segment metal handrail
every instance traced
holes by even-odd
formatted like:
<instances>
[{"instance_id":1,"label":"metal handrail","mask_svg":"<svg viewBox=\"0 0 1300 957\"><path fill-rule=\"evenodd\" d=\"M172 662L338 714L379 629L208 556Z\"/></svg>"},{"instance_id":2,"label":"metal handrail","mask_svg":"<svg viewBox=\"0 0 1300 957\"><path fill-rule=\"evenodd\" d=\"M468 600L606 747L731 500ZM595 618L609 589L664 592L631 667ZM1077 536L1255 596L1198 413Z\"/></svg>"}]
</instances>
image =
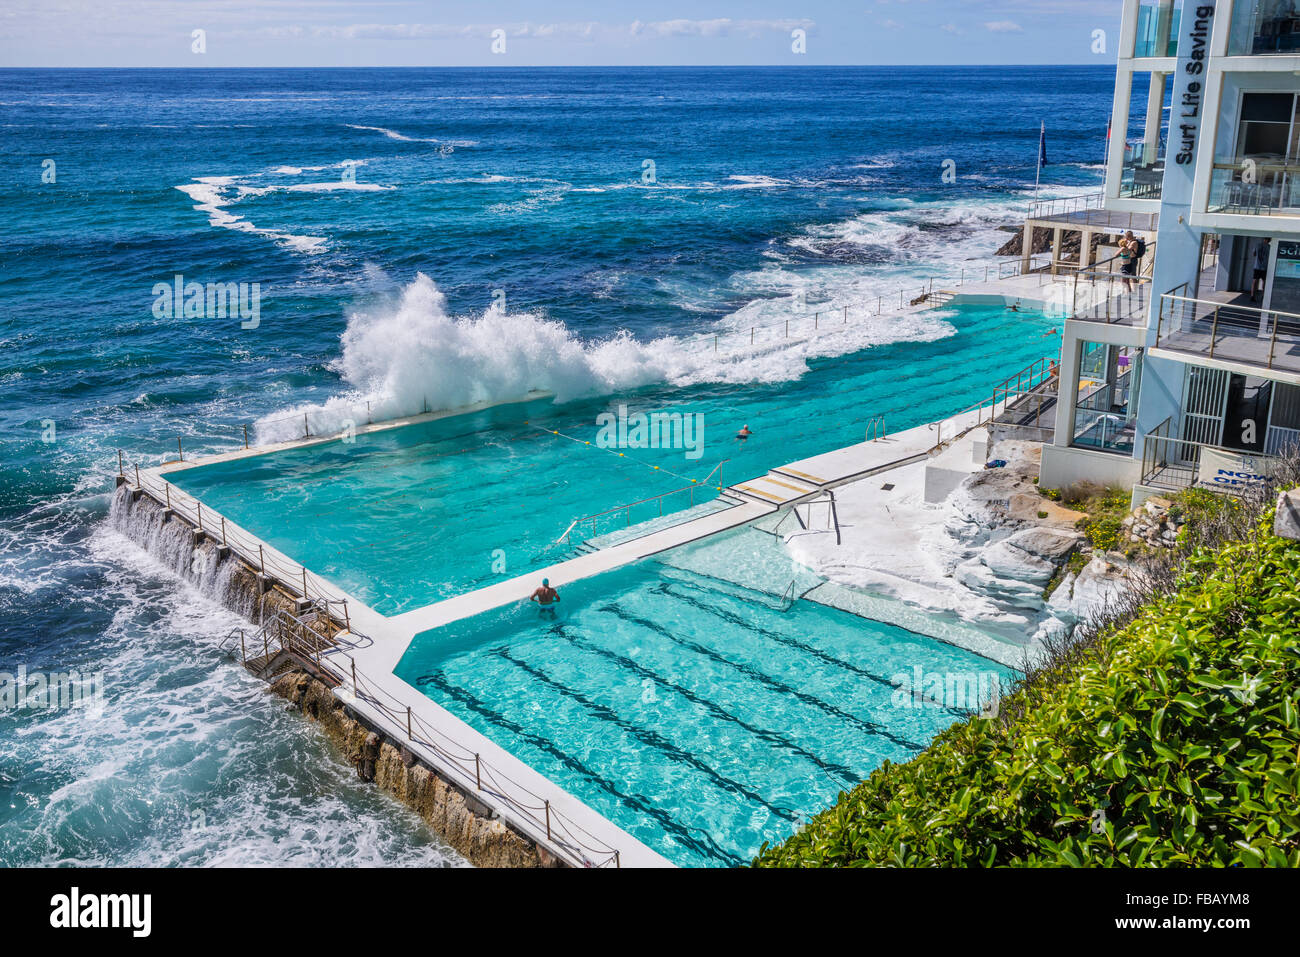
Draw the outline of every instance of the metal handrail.
<instances>
[{"instance_id":1,"label":"metal handrail","mask_svg":"<svg viewBox=\"0 0 1300 957\"><path fill-rule=\"evenodd\" d=\"M1256 358L1244 358L1239 361L1272 369L1276 359L1279 332L1283 323L1300 328L1300 314L1277 310L1238 305L1167 293L1162 296L1157 318L1157 332L1155 344L1159 348L1162 339L1182 331L1184 324L1193 324L1208 317L1210 322L1208 357L1213 359L1219 344L1220 331L1225 332L1225 341L1230 338L1243 338L1268 339L1269 353L1266 361L1261 362ZM1300 335L1288 334L1289 338L1283 341L1300 340ZM1171 325L1177 323L1177 328L1166 331L1166 321ZM1181 309L1183 314L1175 316L1175 309Z\"/></svg>"},{"instance_id":2,"label":"metal handrail","mask_svg":"<svg viewBox=\"0 0 1300 957\"><path fill-rule=\"evenodd\" d=\"M428 750L437 760L430 763L461 778L461 785L496 797L527 822L538 838L545 832L547 841L572 863L586 867L619 867L622 855L550 805L551 801L521 786L485 760L481 756L425 722L408 706L374 686L349 653L339 651L335 642L324 638L301 619L279 609L261 628L259 635L265 666L281 651L351 692L353 699L367 702L387 717L397 728L406 730L406 745ZM346 659L348 667L340 667L336 659ZM245 663L249 661L246 650L242 651ZM448 750L448 745L461 753Z\"/></svg>"},{"instance_id":3,"label":"metal handrail","mask_svg":"<svg viewBox=\"0 0 1300 957\"><path fill-rule=\"evenodd\" d=\"M713 486L707 485L703 482L696 482L691 485L678 488L634 502L624 504L573 520L562 535L556 540L555 544L567 544L570 536L575 527L586 522L608 515L626 511L630 527L630 512L633 507L658 501L660 505L660 515L662 516L662 500L669 496L689 491L691 492L691 505L694 505L694 491L698 488L716 488L720 493L724 490L721 485ZM723 464L719 463L714 472Z\"/></svg>"},{"instance_id":4,"label":"metal handrail","mask_svg":"<svg viewBox=\"0 0 1300 957\"><path fill-rule=\"evenodd\" d=\"M1172 416L1143 437L1142 471L1141 484L1148 484L1162 472L1173 468L1186 477L1186 481L1165 483L1172 487L1193 487L1200 466L1201 450L1208 449L1233 455L1247 455L1256 460L1278 461L1278 456L1266 453L1257 453L1231 449L1209 443L1192 440L1169 434L1161 435L1157 433L1163 429L1172 432ZM1185 461L1170 462L1167 454L1163 455L1159 451L1176 445ZM1230 488L1224 487L1223 491L1230 492Z\"/></svg>"}]
</instances>

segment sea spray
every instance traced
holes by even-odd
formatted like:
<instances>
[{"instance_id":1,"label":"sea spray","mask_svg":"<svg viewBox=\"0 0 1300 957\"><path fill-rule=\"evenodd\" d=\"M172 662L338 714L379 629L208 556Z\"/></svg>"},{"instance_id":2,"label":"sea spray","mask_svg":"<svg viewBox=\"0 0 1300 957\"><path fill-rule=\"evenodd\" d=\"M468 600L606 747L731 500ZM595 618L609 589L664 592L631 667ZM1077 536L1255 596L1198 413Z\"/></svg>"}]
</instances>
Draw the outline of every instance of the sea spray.
<instances>
[{"instance_id":1,"label":"sea spray","mask_svg":"<svg viewBox=\"0 0 1300 957\"><path fill-rule=\"evenodd\" d=\"M455 410L478 404L521 400L536 392L552 393L557 403L658 385L770 383L796 380L808 371L808 359L847 354L876 345L905 341L933 341L954 333L939 311L878 315L865 306L851 307L841 319L814 330L807 319L789 337L774 325L753 335L735 325L719 326L717 342L710 334L639 341L626 332L584 342L562 323L531 312L506 312L494 305L477 317L452 317L444 296L428 276L419 273L394 301L354 311L341 338L342 355L330 365L350 390L321 404L305 404L267 415L256 424L260 444L303 437L305 415L313 435L339 433L364 423L433 411Z\"/></svg>"}]
</instances>

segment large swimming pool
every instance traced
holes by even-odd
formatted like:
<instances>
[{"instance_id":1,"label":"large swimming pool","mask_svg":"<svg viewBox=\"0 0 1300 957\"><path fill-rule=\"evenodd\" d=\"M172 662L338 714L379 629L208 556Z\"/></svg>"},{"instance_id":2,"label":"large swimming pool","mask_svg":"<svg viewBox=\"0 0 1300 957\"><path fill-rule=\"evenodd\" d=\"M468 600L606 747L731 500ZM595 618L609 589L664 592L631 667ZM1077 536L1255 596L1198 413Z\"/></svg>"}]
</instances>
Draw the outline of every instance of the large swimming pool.
<instances>
[{"instance_id":1,"label":"large swimming pool","mask_svg":"<svg viewBox=\"0 0 1300 957\"><path fill-rule=\"evenodd\" d=\"M524 601L416 636L395 674L673 862L683 866L730 865L747 861L765 841L779 841L886 760L905 762L1010 676L1004 668L962 649L796 597L819 581L789 560L773 535L744 527L569 586L562 591L561 613L552 621Z\"/></svg>"},{"instance_id":2,"label":"large swimming pool","mask_svg":"<svg viewBox=\"0 0 1300 957\"><path fill-rule=\"evenodd\" d=\"M356 437L183 470L170 475L172 482L383 614L392 615L552 564L570 554L571 546L555 544L573 519L684 487L709 476L719 464L724 485L761 475L770 468L862 440L870 419L884 414L891 432L934 421L988 396L995 384L1037 359L1060 350L1054 321L1034 312L1010 312L1002 306L962 305L934 312L953 327L951 336L933 341L889 344L834 359L813 359L801 379L773 385L738 384L648 389L610 399L555 404L548 399L507 405ZM698 448L601 448L599 416L623 405L630 413L676 412L700 417L703 442ZM663 500L665 512L687 508L693 497L682 493ZM632 521L656 517L660 503L654 500L633 510ZM742 447L733 436L746 423L755 434ZM628 518L615 514L595 531L606 531ZM697 489L697 505L718 492Z\"/></svg>"}]
</instances>

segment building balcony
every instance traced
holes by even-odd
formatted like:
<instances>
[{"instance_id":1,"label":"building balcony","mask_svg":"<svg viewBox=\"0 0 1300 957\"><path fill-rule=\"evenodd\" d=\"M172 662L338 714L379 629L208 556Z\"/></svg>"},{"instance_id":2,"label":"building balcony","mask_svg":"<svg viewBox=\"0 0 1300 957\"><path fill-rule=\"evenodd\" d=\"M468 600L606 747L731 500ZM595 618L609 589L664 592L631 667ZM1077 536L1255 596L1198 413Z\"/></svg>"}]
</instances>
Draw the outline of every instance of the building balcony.
<instances>
[{"instance_id":1,"label":"building balcony","mask_svg":"<svg viewBox=\"0 0 1300 957\"><path fill-rule=\"evenodd\" d=\"M1300 315L1188 297L1171 293L1161 297L1155 347L1167 352L1184 354L1190 358L1208 359L1255 369L1300 374Z\"/></svg>"},{"instance_id":2,"label":"building balcony","mask_svg":"<svg viewBox=\"0 0 1300 957\"><path fill-rule=\"evenodd\" d=\"M1300 429L1271 429L1266 450L1262 453L1246 452L1195 441L1177 435L1174 418L1170 418L1143 437L1140 485L1172 491L1198 487L1229 494L1239 494L1253 486L1267 485L1271 480L1281 455L1293 455L1300 444Z\"/></svg>"},{"instance_id":3,"label":"building balcony","mask_svg":"<svg viewBox=\"0 0 1300 957\"><path fill-rule=\"evenodd\" d=\"M1239 0L1234 5L1227 52L1231 56L1266 55L1300 55L1300 13L1294 0Z\"/></svg>"},{"instance_id":4,"label":"building balcony","mask_svg":"<svg viewBox=\"0 0 1300 957\"><path fill-rule=\"evenodd\" d=\"M1206 212L1241 215L1300 217L1300 167L1280 160L1261 157L1215 159Z\"/></svg>"},{"instance_id":5,"label":"building balcony","mask_svg":"<svg viewBox=\"0 0 1300 957\"><path fill-rule=\"evenodd\" d=\"M1133 56L1137 58L1156 58L1173 57L1177 55L1178 30L1181 17L1180 4L1174 0L1145 0L1139 6L1136 36Z\"/></svg>"},{"instance_id":6,"label":"building balcony","mask_svg":"<svg viewBox=\"0 0 1300 957\"><path fill-rule=\"evenodd\" d=\"M1159 200L1161 196L1165 167L1165 161L1161 144L1140 142L1125 144L1120 183L1118 193L1119 198Z\"/></svg>"},{"instance_id":7,"label":"building balcony","mask_svg":"<svg viewBox=\"0 0 1300 957\"><path fill-rule=\"evenodd\" d=\"M1150 301L1150 275L1125 276L1118 271L1116 259L1100 262L1097 269L1076 271L1068 291L1069 301L1064 304L1065 316L1074 320L1140 328L1146 328L1148 324ZM1148 271L1153 261L1154 242L1138 266L1143 271Z\"/></svg>"}]
</instances>

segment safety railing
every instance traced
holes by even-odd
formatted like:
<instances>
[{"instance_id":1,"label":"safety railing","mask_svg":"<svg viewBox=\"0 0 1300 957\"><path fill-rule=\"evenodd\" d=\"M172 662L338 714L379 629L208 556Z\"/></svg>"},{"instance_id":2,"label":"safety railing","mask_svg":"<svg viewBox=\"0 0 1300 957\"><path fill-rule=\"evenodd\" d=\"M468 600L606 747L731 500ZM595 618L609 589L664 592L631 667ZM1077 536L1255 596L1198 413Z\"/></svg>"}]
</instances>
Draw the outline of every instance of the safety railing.
<instances>
[{"instance_id":1,"label":"safety railing","mask_svg":"<svg viewBox=\"0 0 1300 957\"><path fill-rule=\"evenodd\" d=\"M1147 325L1150 309L1150 277L1119 274L1111 272L1091 272L1079 271L1074 277L1069 310L1070 319L1142 327Z\"/></svg>"},{"instance_id":2,"label":"safety railing","mask_svg":"<svg viewBox=\"0 0 1300 957\"><path fill-rule=\"evenodd\" d=\"M622 515L624 519L622 527L627 528L633 525L632 510L644 506L653 505L657 507L657 516L652 515L638 520L638 522L664 516L664 502L671 497L685 495L689 496L689 504L682 508L693 508L696 504L696 493L714 492L721 493L724 489L719 478L717 484L710 484L713 476L720 473L722 463L720 462L704 481L678 488L634 502L621 505L582 517L574 519L554 544L572 544L573 532L585 529L587 525L591 524L591 533L585 538L591 538L609 531L601 532L596 528L599 519Z\"/></svg>"},{"instance_id":3,"label":"safety railing","mask_svg":"<svg viewBox=\"0 0 1300 957\"><path fill-rule=\"evenodd\" d=\"M1043 357L996 385L990 398L982 400L941 421L929 424L928 428L936 433L936 441L930 452L936 452L946 443L953 442L980 426L991 424L1019 398L1042 388L1047 388L1059 374L1055 360ZM951 424L953 431L952 435L944 436L944 424ZM964 421L972 412L977 414L973 421Z\"/></svg>"},{"instance_id":4,"label":"safety railing","mask_svg":"<svg viewBox=\"0 0 1300 957\"><path fill-rule=\"evenodd\" d=\"M1130 229L1145 232L1154 232L1158 223L1158 212L1121 211L1104 207L1104 194L1094 193L1080 196L1040 201L1031 204L1027 219L1057 223L1067 230L1083 225L1114 231Z\"/></svg>"},{"instance_id":5,"label":"safety railing","mask_svg":"<svg viewBox=\"0 0 1300 957\"><path fill-rule=\"evenodd\" d=\"M330 587L305 567L272 550L250 533L166 480L140 468L138 464L128 465L123 453L118 451L119 477L129 485L145 494L217 544L228 548L264 577L275 580L289 593L322 606L349 631L351 627L347 598Z\"/></svg>"},{"instance_id":6,"label":"safety railing","mask_svg":"<svg viewBox=\"0 0 1300 957\"><path fill-rule=\"evenodd\" d=\"M819 497L791 506L791 511L801 528L812 531L812 506L823 503L827 505L826 518L827 530L834 530L837 546L842 544L841 528L838 518L837 505L833 489L824 489ZM809 513L806 521L799 512L800 507L805 507ZM795 586L792 581L791 587Z\"/></svg>"},{"instance_id":7,"label":"safety railing","mask_svg":"<svg viewBox=\"0 0 1300 957\"><path fill-rule=\"evenodd\" d=\"M878 295L874 304L868 299L850 306L831 306L808 313L797 314L775 322L744 326L725 332L699 334L688 341L704 344L716 352L723 352L723 346L738 341L743 345L755 346L785 339L798 338L846 326L857 320L877 317L934 301L942 294L971 283L986 283L1005 280L1028 274L1049 273L1052 257L1039 254L1030 257L1028 265L1020 258L963 264L954 275L926 277L889 295Z\"/></svg>"},{"instance_id":8,"label":"safety railing","mask_svg":"<svg viewBox=\"0 0 1300 957\"><path fill-rule=\"evenodd\" d=\"M426 722L413 709L382 689L357 668L354 657L345 653L347 668L328 655L321 664L332 669L356 700L365 702L383 714L396 727L399 739L404 731L404 743L417 753L423 748L430 756L432 765L457 777L457 784L468 792L482 794L496 799L498 813L504 812L518 826L536 840L544 836L548 845L561 853L569 863L582 867L621 867L621 852L594 836L570 817L554 807L550 799L520 784L482 756Z\"/></svg>"},{"instance_id":9,"label":"safety railing","mask_svg":"<svg viewBox=\"0 0 1300 957\"><path fill-rule=\"evenodd\" d=\"M621 854L552 806L551 800L519 784L472 749L427 723L412 708L381 688L357 667L355 656L313 629L309 622L280 611L267 620L252 641L252 656L241 631L241 654L246 665L254 663L266 669L281 651L344 692L343 699L363 702L381 713L393 727L391 736L422 756L442 773L456 776L456 784L467 791L495 798L518 827L536 840L542 837L570 863L582 867L620 867Z\"/></svg>"},{"instance_id":10,"label":"safety railing","mask_svg":"<svg viewBox=\"0 0 1300 957\"><path fill-rule=\"evenodd\" d=\"M1161 297L1155 345L1159 348L1271 369L1300 372L1300 314L1270 310L1170 294Z\"/></svg>"},{"instance_id":11,"label":"safety railing","mask_svg":"<svg viewBox=\"0 0 1300 957\"><path fill-rule=\"evenodd\" d=\"M1104 209L1104 192L1096 192L1068 197L1034 201L1030 205L1027 219L1040 219L1094 210Z\"/></svg>"},{"instance_id":12,"label":"safety railing","mask_svg":"<svg viewBox=\"0 0 1300 957\"><path fill-rule=\"evenodd\" d=\"M1201 484L1200 475L1203 450L1208 450L1234 457L1249 457L1253 469L1267 473L1270 464L1278 462L1277 457L1269 454L1245 453L1175 436L1173 419L1167 419L1143 438L1141 484L1147 486L1175 490L1197 487L1207 487L1230 494L1240 486Z\"/></svg>"}]
</instances>

